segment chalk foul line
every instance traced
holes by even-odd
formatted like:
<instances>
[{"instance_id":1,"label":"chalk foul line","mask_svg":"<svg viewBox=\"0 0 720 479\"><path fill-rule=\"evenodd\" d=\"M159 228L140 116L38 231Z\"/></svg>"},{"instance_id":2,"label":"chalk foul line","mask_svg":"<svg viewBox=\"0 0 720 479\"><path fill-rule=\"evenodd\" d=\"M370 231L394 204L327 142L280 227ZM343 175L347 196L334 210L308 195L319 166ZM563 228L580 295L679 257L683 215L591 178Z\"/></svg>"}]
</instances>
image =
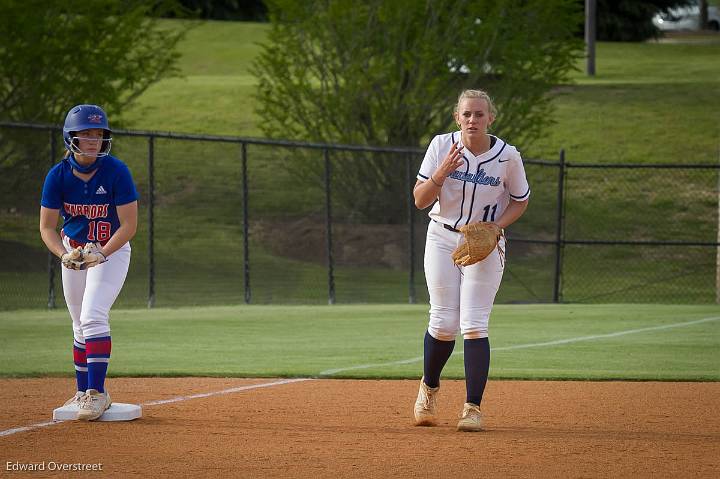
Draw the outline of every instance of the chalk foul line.
<instances>
[{"instance_id":1,"label":"chalk foul line","mask_svg":"<svg viewBox=\"0 0 720 479\"><path fill-rule=\"evenodd\" d=\"M264 388L281 385L311 380L311 378L291 378L287 379L282 379L267 383L255 384L230 388L224 390L177 397L168 399L151 401L143 403L140 406L150 406L180 402L193 399L210 397L215 396L235 393L255 389Z\"/></svg>"},{"instance_id":2,"label":"chalk foul line","mask_svg":"<svg viewBox=\"0 0 720 479\"><path fill-rule=\"evenodd\" d=\"M291 378L289 379L282 379L266 383L254 384L243 386L235 387L218 391L182 396L167 399L144 402L139 405L143 406L152 406L180 402L195 399L230 394L255 389L264 388L281 385L311 380L311 378ZM54 420L0 431L0 437L9 436L14 434L59 424L67 421L56 421Z\"/></svg>"}]
</instances>

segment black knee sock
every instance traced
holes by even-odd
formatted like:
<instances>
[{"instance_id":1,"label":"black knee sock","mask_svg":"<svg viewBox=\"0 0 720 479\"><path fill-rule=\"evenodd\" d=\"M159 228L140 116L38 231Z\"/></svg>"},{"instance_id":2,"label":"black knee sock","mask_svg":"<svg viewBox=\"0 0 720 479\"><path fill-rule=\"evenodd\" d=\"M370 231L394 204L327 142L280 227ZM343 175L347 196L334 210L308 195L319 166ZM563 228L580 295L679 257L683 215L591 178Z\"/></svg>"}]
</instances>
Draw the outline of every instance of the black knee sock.
<instances>
[{"instance_id":1,"label":"black knee sock","mask_svg":"<svg viewBox=\"0 0 720 479\"><path fill-rule=\"evenodd\" d=\"M489 338L481 338L477 339L464 339L464 359L467 397L466 402L480 405L485 387L488 377L490 358Z\"/></svg>"},{"instance_id":2,"label":"black knee sock","mask_svg":"<svg viewBox=\"0 0 720 479\"><path fill-rule=\"evenodd\" d=\"M424 342L424 381L427 386L432 387L438 387L441 373L450 356L451 356L456 341L441 341L434 338L426 331Z\"/></svg>"}]
</instances>

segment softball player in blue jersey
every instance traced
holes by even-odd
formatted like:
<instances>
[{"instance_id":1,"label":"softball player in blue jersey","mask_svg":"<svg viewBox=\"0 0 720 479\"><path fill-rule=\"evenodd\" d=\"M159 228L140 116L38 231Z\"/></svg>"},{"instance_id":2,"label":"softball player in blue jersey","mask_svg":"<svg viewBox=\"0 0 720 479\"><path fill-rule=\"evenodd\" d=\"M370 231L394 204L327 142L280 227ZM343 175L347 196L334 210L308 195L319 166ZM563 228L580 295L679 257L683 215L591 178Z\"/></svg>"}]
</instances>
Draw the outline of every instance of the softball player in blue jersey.
<instances>
[{"instance_id":1,"label":"softball player in blue jersey","mask_svg":"<svg viewBox=\"0 0 720 479\"><path fill-rule=\"evenodd\" d=\"M463 242L463 236L457 229L464 225L479 222L493 222L504 229L517 220L526 210L530 193L521 156L514 147L486 132L497 114L488 93L478 90L465 90L459 97L454 116L460 131L435 136L431 142L421 165L414 191L415 204L420 210L432 206L426 242L424 266L430 301L429 325L424 338L424 372L414 410L415 425L430 426L437 424L436 403L441 373L453 350L458 332L462 333L464 340L464 359L466 383L466 400L457 428L461 431L477 431L481 429L480 406L489 371L490 351L488 336L488 321L504 269L502 254L497 250L485 259L471 266L455 266L450 254ZM500 241L500 248L504 251L505 243L504 236Z\"/></svg>"},{"instance_id":2,"label":"softball player in blue jersey","mask_svg":"<svg viewBox=\"0 0 720 479\"><path fill-rule=\"evenodd\" d=\"M131 253L129 241L136 233L138 209L138 195L128 168L124 163L109 154L112 140L106 113L97 105L77 105L69 111L64 122L63 137L67 151L64 158L50 170L46 177L42 193L40 217L40 231L42 239L50 251L65 261L70 252L89 243L93 245L93 260L77 270L62 266L62 280L65 299L72 320L74 341L73 349L78 393L64 404L75 404L79 407L78 420L96 420L111 406L111 399L104 385L111 349L109 312L125 281L129 266ZM57 225L60 214L63 220L62 230L58 233Z\"/></svg>"}]
</instances>

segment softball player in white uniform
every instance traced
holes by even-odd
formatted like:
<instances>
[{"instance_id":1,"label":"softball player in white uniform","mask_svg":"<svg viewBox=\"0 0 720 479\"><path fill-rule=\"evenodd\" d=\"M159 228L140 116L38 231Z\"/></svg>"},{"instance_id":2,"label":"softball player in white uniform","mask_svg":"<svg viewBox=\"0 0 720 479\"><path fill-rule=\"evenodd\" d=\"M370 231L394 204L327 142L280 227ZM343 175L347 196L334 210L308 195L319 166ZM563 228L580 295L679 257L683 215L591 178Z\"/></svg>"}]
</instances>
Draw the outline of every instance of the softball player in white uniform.
<instances>
[{"instance_id":1,"label":"softball player in white uniform","mask_svg":"<svg viewBox=\"0 0 720 479\"><path fill-rule=\"evenodd\" d=\"M73 322L73 352L78 393L64 404L78 404L78 420L93 420L99 418L111 404L110 395L105 391L104 384L111 351L109 312L124 284L129 267L131 252L129 241L135 234L137 227L137 203L138 195L127 165L109 154L112 137L105 112L97 105L78 105L68 112L62 133L67 150L66 157L48 172L43 188L40 216L40 231L42 239L50 251L61 258L78 246L94 243L97 253L93 256L98 260L78 270L62 267L62 278L65 300ZM64 220L60 235L56 230L60 214Z\"/></svg>"},{"instance_id":2,"label":"softball player in white uniform","mask_svg":"<svg viewBox=\"0 0 720 479\"><path fill-rule=\"evenodd\" d=\"M496 113L492 101L484 91L466 90L460 95L454 116L460 131L435 136L429 146L419 171L414 191L415 204L420 210L432 205L425 249L424 267L431 305L429 324L424 341L424 373L414 410L415 425L429 426L436 425L436 399L441 371L452 353L458 332L462 333L464 340L464 355L467 397L458 427L462 431L476 431L481 429L480 405L488 375L490 355L488 335L488 321L504 270L504 259L497 250L481 262L465 267L456 266L451 257L451 252L463 242L463 235L456 230L469 223L492 222L505 229L526 211L530 192L521 156L515 148L501 139L487 133L488 126L494 121ZM504 251L505 241L503 236L499 245Z\"/></svg>"}]
</instances>

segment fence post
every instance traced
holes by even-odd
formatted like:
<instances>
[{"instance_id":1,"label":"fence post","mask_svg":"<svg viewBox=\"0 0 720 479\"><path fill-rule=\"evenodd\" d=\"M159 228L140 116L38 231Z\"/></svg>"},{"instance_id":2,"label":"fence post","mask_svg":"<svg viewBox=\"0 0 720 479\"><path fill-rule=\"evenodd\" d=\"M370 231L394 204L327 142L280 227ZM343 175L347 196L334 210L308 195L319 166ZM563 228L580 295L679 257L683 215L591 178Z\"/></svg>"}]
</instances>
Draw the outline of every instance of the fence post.
<instances>
[{"instance_id":1,"label":"fence post","mask_svg":"<svg viewBox=\"0 0 720 479\"><path fill-rule=\"evenodd\" d=\"M588 76L595 76L596 38L596 24L597 26L596 15L597 9L596 0L585 0L585 32L586 54L586 72Z\"/></svg>"},{"instance_id":2,"label":"fence post","mask_svg":"<svg viewBox=\"0 0 720 479\"><path fill-rule=\"evenodd\" d=\"M149 277L148 308L154 307L155 303L155 271L154 248L154 205L155 201L154 162L154 136L150 135L148 142L148 243Z\"/></svg>"},{"instance_id":3,"label":"fence post","mask_svg":"<svg viewBox=\"0 0 720 479\"><path fill-rule=\"evenodd\" d=\"M564 247L564 232L565 210L564 183L565 185L565 151L561 148L560 155L558 182L557 215L556 232L556 249L555 279L553 296L553 300L556 304L562 301L561 283L562 271L562 258Z\"/></svg>"},{"instance_id":4,"label":"fence post","mask_svg":"<svg viewBox=\"0 0 720 479\"><path fill-rule=\"evenodd\" d=\"M55 286L55 265L56 263L54 254L48 250L48 301L47 305L48 309L56 309ZM56 138L54 130L50 128L49 132L50 148L49 158L50 162L51 169L55 162L56 152Z\"/></svg>"},{"instance_id":5,"label":"fence post","mask_svg":"<svg viewBox=\"0 0 720 479\"><path fill-rule=\"evenodd\" d=\"M328 277L328 304L332 305L335 304L334 264L332 249L332 225L331 202L331 187L330 183L331 175L331 168L329 155L329 151L326 147L324 150L325 174L326 210L326 227L327 249Z\"/></svg>"},{"instance_id":6,"label":"fence post","mask_svg":"<svg viewBox=\"0 0 720 479\"><path fill-rule=\"evenodd\" d=\"M251 300L250 271L249 246L249 229L248 206L248 192L247 169L247 143L241 142L242 160L242 175L243 227L244 268L244 295L245 303L249 304Z\"/></svg>"},{"instance_id":7,"label":"fence post","mask_svg":"<svg viewBox=\"0 0 720 479\"><path fill-rule=\"evenodd\" d=\"M414 203L412 191L412 155L406 155L406 186L407 190L406 195L408 203L408 209L409 249L409 304L416 304L415 277L415 256L414 219Z\"/></svg>"}]
</instances>

